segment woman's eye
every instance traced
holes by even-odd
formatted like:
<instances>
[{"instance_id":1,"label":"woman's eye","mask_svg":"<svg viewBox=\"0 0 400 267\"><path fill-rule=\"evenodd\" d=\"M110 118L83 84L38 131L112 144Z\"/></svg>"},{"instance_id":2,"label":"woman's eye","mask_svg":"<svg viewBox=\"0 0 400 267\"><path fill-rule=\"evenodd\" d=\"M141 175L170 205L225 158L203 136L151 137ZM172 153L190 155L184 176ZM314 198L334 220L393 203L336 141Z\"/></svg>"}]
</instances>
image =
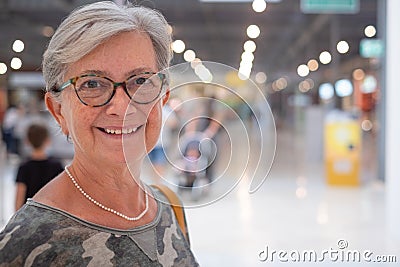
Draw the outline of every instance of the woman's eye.
<instances>
[{"instance_id":1,"label":"woman's eye","mask_svg":"<svg viewBox=\"0 0 400 267\"><path fill-rule=\"evenodd\" d=\"M136 79L136 84L142 85L142 84L146 83L147 79L143 77L140 77Z\"/></svg>"},{"instance_id":2,"label":"woman's eye","mask_svg":"<svg viewBox=\"0 0 400 267\"><path fill-rule=\"evenodd\" d=\"M96 88L100 86L100 83L99 82L94 80L89 80L91 81L88 81L83 85L87 88Z\"/></svg>"}]
</instances>

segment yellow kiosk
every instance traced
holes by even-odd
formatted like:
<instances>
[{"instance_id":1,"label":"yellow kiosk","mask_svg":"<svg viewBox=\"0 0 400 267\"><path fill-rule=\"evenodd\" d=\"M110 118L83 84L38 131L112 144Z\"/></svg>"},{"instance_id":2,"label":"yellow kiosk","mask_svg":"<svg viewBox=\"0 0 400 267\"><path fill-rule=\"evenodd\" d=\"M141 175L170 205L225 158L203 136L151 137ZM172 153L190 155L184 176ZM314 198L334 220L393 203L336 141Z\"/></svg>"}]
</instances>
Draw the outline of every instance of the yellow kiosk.
<instances>
[{"instance_id":1,"label":"yellow kiosk","mask_svg":"<svg viewBox=\"0 0 400 267\"><path fill-rule=\"evenodd\" d=\"M327 183L331 185L339 185L356 186L360 184L359 180L361 153L361 132L359 123L348 114L341 111L334 111L328 115L325 122L324 137L324 154Z\"/></svg>"}]
</instances>

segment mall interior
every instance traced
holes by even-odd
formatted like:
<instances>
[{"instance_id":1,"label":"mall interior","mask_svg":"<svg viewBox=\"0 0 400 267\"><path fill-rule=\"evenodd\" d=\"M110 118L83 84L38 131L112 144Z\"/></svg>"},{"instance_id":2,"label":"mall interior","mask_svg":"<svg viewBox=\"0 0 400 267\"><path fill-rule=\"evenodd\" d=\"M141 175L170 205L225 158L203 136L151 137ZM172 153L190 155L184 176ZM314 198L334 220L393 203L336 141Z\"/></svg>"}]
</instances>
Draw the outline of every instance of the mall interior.
<instances>
[{"instance_id":1,"label":"mall interior","mask_svg":"<svg viewBox=\"0 0 400 267\"><path fill-rule=\"evenodd\" d=\"M173 57L169 73L171 93L160 139L167 161L161 166L147 156L144 160L143 180L148 183L165 183L177 192L184 204L192 249L201 266L256 266L284 264L298 266L399 266L400 257L400 142L395 133L400 131L400 122L395 114L400 114L398 82L400 35L397 29L400 24L400 0L148 0L132 2L159 10L167 18L173 38ZM2 127L2 141L0 147L0 230L4 227L15 211L16 185L15 179L19 164L29 157L30 149L25 140L29 124L35 122L45 123L50 131L51 143L47 153L67 166L74 156L73 145L61 132L55 121L50 117L43 100L45 84L41 71L42 55L56 28L72 10L94 0L0 0L0 120ZM216 133L210 138L204 138L204 128L195 133L199 153L195 175L190 177L182 165L188 162L186 153L193 136L185 135L185 126L196 120L216 125ZM6 138L7 128L13 128L13 143ZM125 4L126 0L113 0L118 4Z\"/></svg>"}]
</instances>

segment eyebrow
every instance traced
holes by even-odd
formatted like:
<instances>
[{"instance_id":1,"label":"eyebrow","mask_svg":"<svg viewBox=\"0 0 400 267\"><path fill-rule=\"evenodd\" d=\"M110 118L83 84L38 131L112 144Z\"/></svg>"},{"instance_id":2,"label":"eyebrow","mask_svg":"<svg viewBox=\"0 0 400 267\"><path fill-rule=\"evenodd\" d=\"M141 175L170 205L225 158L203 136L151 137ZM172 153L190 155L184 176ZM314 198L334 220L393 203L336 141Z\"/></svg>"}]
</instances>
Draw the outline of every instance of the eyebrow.
<instances>
[{"instance_id":1,"label":"eyebrow","mask_svg":"<svg viewBox=\"0 0 400 267\"><path fill-rule=\"evenodd\" d=\"M130 77L133 75L139 74L145 72L157 72L148 67L141 67L130 71L124 74L125 77ZM100 70L85 70L79 75L91 74L95 74L101 76L111 76L111 74L109 72Z\"/></svg>"}]
</instances>

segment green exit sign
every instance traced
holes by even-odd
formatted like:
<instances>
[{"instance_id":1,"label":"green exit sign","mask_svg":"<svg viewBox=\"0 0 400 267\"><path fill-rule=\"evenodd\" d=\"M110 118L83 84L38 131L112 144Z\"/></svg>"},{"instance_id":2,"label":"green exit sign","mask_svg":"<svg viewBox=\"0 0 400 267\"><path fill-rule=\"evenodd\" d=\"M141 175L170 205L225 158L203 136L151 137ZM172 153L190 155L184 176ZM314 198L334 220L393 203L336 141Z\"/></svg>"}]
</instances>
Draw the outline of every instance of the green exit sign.
<instances>
[{"instance_id":1,"label":"green exit sign","mask_svg":"<svg viewBox=\"0 0 400 267\"><path fill-rule=\"evenodd\" d=\"M378 39L362 39L360 42L360 55L365 58L378 58L383 56L384 52L384 45L382 40Z\"/></svg>"},{"instance_id":2,"label":"green exit sign","mask_svg":"<svg viewBox=\"0 0 400 267\"><path fill-rule=\"evenodd\" d=\"M318 13L333 14L354 14L359 12L359 0L301 0L301 9L303 13L307 13L314 14Z\"/></svg>"}]
</instances>

